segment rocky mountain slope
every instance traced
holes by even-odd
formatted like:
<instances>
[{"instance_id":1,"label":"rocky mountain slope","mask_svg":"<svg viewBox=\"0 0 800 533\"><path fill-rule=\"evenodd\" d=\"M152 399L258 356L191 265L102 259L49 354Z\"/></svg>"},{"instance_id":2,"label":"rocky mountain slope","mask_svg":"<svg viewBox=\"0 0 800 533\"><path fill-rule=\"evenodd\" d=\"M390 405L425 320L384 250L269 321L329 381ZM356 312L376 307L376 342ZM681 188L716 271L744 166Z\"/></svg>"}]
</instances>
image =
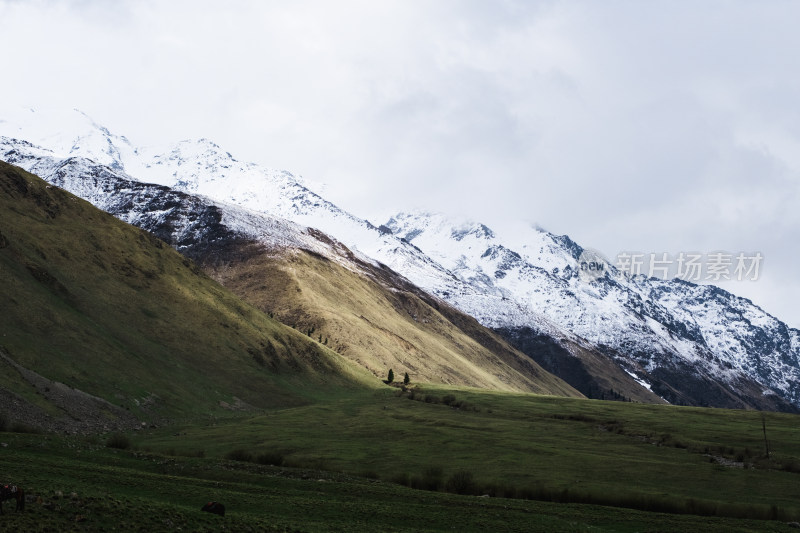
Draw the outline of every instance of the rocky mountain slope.
<instances>
[{"instance_id":1,"label":"rocky mountain slope","mask_svg":"<svg viewBox=\"0 0 800 533\"><path fill-rule=\"evenodd\" d=\"M665 401L682 404L793 410L800 404L798 359L800 334L746 300L711 286L616 275L611 267L606 276L588 282L579 275L579 258L583 248L566 237L528 227L503 237L481 224L426 214L401 214L379 227L346 213L314 193L289 173L240 162L208 140L186 141L161 149L140 149L76 112L50 126L31 113L0 123L0 158L14 161L57 182L61 162L83 157L109 172L124 172L140 181L156 183L179 191L197 193L256 212L284 218L320 229L349 248L361 262L386 265L429 293L439 297L497 331L544 366L592 398L624 397L645 401ZM39 143L47 148L26 144L19 138ZM91 199L101 206L102 198Z\"/></svg>"}]
</instances>

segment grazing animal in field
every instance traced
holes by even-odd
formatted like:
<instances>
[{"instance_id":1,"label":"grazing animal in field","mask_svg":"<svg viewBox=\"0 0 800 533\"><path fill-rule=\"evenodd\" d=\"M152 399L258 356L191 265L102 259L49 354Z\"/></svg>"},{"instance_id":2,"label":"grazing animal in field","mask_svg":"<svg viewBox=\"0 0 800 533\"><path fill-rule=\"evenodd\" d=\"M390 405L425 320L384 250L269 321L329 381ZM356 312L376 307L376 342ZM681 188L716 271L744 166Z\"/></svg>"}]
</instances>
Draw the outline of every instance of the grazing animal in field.
<instances>
[{"instance_id":1,"label":"grazing animal in field","mask_svg":"<svg viewBox=\"0 0 800 533\"><path fill-rule=\"evenodd\" d=\"M225 507L222 503L212 501L205 504L201 509L201 511L209 512L217 515L224 516L225 514Z\"/></svg>"},{"instance_id":2,"label":"grazing animal in field","mask_svg":"<svg viewBox=\"0 0 800 533\"><path fill-rule=\"evenodd\" d=\"M8 484L6 485L0 485L0 514L3 514L2 503L7 500L15 499L16 503L15 512L24 512L25 502L25 497L24 490L17 486Z\"/></svg>"}]
</instances>

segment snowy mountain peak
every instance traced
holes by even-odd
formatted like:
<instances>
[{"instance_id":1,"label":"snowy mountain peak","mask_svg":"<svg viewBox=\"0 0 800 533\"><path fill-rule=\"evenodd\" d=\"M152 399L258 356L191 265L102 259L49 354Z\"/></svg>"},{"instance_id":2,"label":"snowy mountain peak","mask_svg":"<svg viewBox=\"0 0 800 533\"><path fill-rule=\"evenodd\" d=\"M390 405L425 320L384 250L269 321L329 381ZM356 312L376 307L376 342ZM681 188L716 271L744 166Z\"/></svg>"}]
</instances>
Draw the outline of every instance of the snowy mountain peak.
<instances>
[{"instance_id":1,"label":"snowy mountain peak","mask_svg":"<svg viewBox=\"0 0 800 533\"><path fill-rule=\"evenodd\" d=\"M521 223L511 232L498 233L484 224L472 220L451 218L443 214L434 214L426 212L414 212L396 214L385 224L397 236L414 243L448 268L454 269L468 257L478 250L480 258L495 260L500 253L505 257L500 268L503 272L524 261L549 271L563 271L568 268L573 272L577 267L577 259L582 249L565 236L556 236L546 231Z\"/></svg>"},{"instance_id":2,"label":"snowy mountain peak","mask_svg":"<svg viewBox=\"0 0 800 533\"><path fill-rule=\"evenodd\" d=\"M62 111L26 109L18 109L4 115L0 125L0 135L13 138L22 139L47 148L62 157L85 157L103 165L120 170L124 168L121 153L132 149L129 141L125 137L112 134L107 128L99 124L88 115L77 109Z\"/></svg>"}]
</instances>

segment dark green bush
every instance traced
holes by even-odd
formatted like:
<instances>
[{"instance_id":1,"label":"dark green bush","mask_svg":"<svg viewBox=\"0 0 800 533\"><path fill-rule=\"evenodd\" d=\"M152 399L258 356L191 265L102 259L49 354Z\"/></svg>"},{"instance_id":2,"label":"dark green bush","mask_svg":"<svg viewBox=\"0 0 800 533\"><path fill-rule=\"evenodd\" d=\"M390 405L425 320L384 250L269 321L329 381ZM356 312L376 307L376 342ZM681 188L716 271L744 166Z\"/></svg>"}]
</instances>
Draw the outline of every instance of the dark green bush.
<instances>
[{"instance_id":1,"label":"dark green bush","mask_svg":"<svg viewBox=\"0 0 800 533\"><path fill-rule=\"evenodd\" d=\"M475 484L472 472L464 469L461 469L452 474L447 480L445 487L445 491L458 494L474 494L477 488Z\"/></svg>"},{"instance_id":2,"label":"dark green bush","mask_svg":"<svg viewBox=\"0 0 800 533\"><path fill-rule=\"evenodd\" d=\"M390 479L391 482L401 485L406 486L411 486L411 481L410 476L405 472L401 472L403 473L394 474Z\"/></svg>"},{"instance_id":3,"label":"dark green bush","mask_svg":"<svg viewBox=\"0 0 800 533\"><path fill-rule=\"evenodd\" d=\"M111 434L106 441L106 447L125 450L130 448L131 444L127 436L123 434L119 433Z\"/></svg>"},{"instance_id":4,"label":"dark green bush","mask_svg":"<svg viewBox=\"0 0 800 533\"><path fill-rule=\"evenodd\" d=\"M438 466L431 466L424 469L420 478L413 478L411 481L412 488L434 491L440 490L443 486L443 469Z\"/></svg>"},{"instance_id":5,"label":"dark green bush","mask_svg":"<svg viewBox=\"0 0 800 533\"><path fill-rule=\"evenodd\" d=\"M793 458L786 458L781 461L780 465L780 469L784 471L795 473L800 473L800 463L797 459Z\"/></svg>"},{"instance_id":6,"label":"dark green bush","mask_svg":"<svg viewBox=\"0 0 800 533\"><path fill-rule=\"evenodd\" d=\"M225 457L229 460L245 462L253 462L253 455L249 452L243 449L235 449L227 453Z\"/></svg>"},{"instance_id":7,"label":"dark green bush","mask_svg":"<svg viewBox=\"0 0 800 533\"><path fill-rule=\"evenodd\" d=\"M279 452L267 452L258 455L255 459L255 462L265 465L280 466L284 464L285 458L283 454Z\"/></svg>"},{"instance_id":8,"label":"dark green bush","mask_svg":"<svg viewBox=\"0 0 800 533\"><path fill-rule=\"evenodd\" d=\"M367 479L377 480L381 478L380 477L379 475L376 471L369 469L371 470L366 470L361 473L361 476Z\"/></svg>"}]
</instances>

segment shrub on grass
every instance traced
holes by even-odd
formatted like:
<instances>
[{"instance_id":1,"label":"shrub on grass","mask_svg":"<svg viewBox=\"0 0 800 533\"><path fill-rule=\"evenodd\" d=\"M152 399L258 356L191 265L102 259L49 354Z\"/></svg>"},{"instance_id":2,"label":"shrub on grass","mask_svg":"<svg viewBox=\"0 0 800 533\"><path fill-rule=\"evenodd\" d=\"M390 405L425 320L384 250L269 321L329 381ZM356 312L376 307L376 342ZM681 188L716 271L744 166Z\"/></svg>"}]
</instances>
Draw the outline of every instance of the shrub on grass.
<instances>
[{"instance_id":1,"label":"shrub on grass","mask_svg":"<svg viewBox=\"0 0 800 533\"><path fill-rule=\"evenodd\" d=\"M797 459L793 458L786 458L781 461L780 465L780 469L784 471L795 473L800 473L800 463Z\"/></svg>"},{"instance_id":2,"label":"shrub on grass","mask_svg":"<svg viewBox=\"0 0 800 533\"><path fill-rule=\"evenodd\" d=\"M379 475L376 471L369 469L371 470L366 470L361 473L361 476L367 479L377 480L381 478L380 477Z\"/></svg>"},{"instance_id":3,"label":"shrub on grass","mask_svg":"<svg viewBox=\"0 0 800 533\"><path fill-rule=\"evenodd\" d=\"M429 466L424 469L422 473L423 478L429 485L435 489L437 489L441 487L443 479L443 471L442 467L438 466Z\"/></svg>"},{"instance_id":4,"label":"shrub on grass","mask_svg":"<svg viewBox=\"0 0 800 533\"><path fill-rule=\"evenodd\" d=\"M0 412L0 432L5 432L8 426L8 418L5 412Z\"/></svg>"},{"instance_id":5,"label":"shrub on grass","mask_svg":"<svg viewBox=\"0 0 800 533\"><path fill-rule=\"evenodd\" d=\"M251 453L243 449L234 449L227 453L225 457L229 460L245 462L253 462L253 457Z\"/></svg>"},{"instance_id":6,"label":"shrub on grass","mask_svg":"<svg viewBox=\"0 0 800 533\"><path fill-rule=\"evenodd\" d=\"M479 492L486 494L492 497L513 498L517 498L517 489L510 485L494 483L490 483L479 488Z\"/></svg>"},{"instance_id":7,"label":"shrub on grass","mask_svg":"<svg viewBox=\"0 0 800 533\"><path fill-rule=\"evenodd\" d=\"M717 503L712 501L698 500L691 498L685 502L685 506L679 511L688 514L710 516L714 516L717 512Z\"/></svg>"},{"instance_id":8,"label":"shrub on grass","mask_svg":"<svg viewBox=\"0 0 800 533\"><path fill-rule=\"evenodd\" d=\"M265 465L280 466L284 464L285 458L283 454L279 452L267 452L258 455L255 459L255 462Z\"/></svg>"},{"instance_id":9,"label":"shrub on grass","mask_svg":"<svg viewBox=\"0 0 800 533\"><path fill-rule=\"evenodd\" d=\"M391 482L394 483L405 486L411 486L411 481L410 477L407 472L398 473L393 475L390 479Z\"/></svg>"},{"instance_id":10,"label":"shrub on grass","mask_svg":"<svg viewBox=\"0 0 800 533\"><path fill-rule=\"evenodd\" d=\"M464 469L461 469L452 474L447 480L445 487L445 491L458 494L474 494L476 487L472 472Z\"/></svg>"},{"instance_id":11,"label":"shrub on grass","mask_svg":"<svg viewBox=\"0 0 800 533\"><path fill-rule=\"evenodd\" d=\"M106 447L125 450L130 448L131 444L127 436L123 434L119 433L115 433L108 437L106 441Z\"/></svg>"},{"instance_id":12,"label":"shrub on grass","mask_svg":"<svg viewBox=\"0 0 800 533\"><path fill-rule=\"evenodd\" d=\"M440 490L443 486L443 469L438 466L430 466L424 469L420 478L413 478L411 483L413 488L425 490L436 491Z\"/></svg>"},{"instance_id":13,"label":"shrub on grass","mask_svg":"<svg viewBox=\"0 0 800 533\"><path fill-rule=\"evenodd\" d=\"M518 497L528 500L547 501L556 501L552 491L546 487L540 484L537 484L533 486L524 487L518 490Z\"/></svg>"}]
</instances>

